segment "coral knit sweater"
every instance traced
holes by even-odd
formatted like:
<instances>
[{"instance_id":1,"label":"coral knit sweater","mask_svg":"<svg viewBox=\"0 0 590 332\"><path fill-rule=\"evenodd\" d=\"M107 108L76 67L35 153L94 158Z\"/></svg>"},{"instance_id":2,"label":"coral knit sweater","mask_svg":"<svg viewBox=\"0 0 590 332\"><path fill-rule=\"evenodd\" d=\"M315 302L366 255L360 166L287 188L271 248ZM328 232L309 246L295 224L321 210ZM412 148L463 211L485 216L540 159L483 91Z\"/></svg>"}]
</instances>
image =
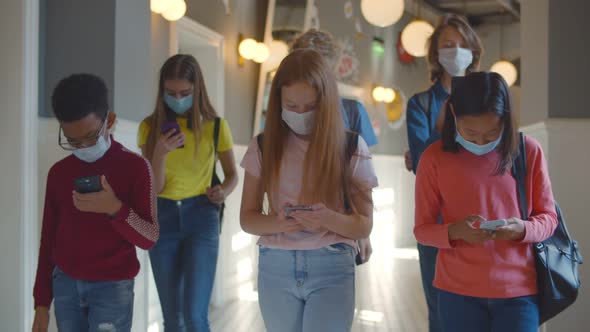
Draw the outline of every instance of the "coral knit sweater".
<instances>
[{"instance_id":1,"label":"coral knit sweater","mask_svg":"<svg viewBox=\"0 0 590 332\"><path fill-rule=\"evenodd\" d=\"M503 175L493 175L500 156L496 150L482 156L475 155L462 148L458 153L443 152L440 140L430 146L423 155L418 168L416 188L415 235L420 243L439 248L434 284L437 288L461 295L485 298L509 298L537 294L535 263L531 243L542 241L551 236L557 225L557 219L547 166L540 144L527 136L526 141L528 171L526 180L529 218L525 223L526 236L520 241L490 240L481 244L472 244L462 241L449 242L448 231L449 224L463 220L470 215L477 214L489 220L520 217L515 180L509 170ZM437 224L438 216L442 216L443 224Z\"/></svg>"},{"instance_id":2,"label":"coral knit sweater","mask_svg":"<svg viewBox=\"0 0 590 332\"><path fill-rule=\"evenodd\" d=\"M71 155L56 163L50 170L48 174L38 266L34 291L35 306L50 306L53 297L52 290L52 272L56 266L69 276L76 279L90 281L113 281L130 279L136 276L139 270L139 264L136 254L136 246L146 250L152 247L158 239L159 234L152 174L149 163L142 157L126 149L116 141L112 141L111 147L103 157L93 163L86 163ZM75 178L93 175L104 175L123 206L113 218L105 214L81 212L73 205L72 194Z\"/></svg>"}]
</instances>

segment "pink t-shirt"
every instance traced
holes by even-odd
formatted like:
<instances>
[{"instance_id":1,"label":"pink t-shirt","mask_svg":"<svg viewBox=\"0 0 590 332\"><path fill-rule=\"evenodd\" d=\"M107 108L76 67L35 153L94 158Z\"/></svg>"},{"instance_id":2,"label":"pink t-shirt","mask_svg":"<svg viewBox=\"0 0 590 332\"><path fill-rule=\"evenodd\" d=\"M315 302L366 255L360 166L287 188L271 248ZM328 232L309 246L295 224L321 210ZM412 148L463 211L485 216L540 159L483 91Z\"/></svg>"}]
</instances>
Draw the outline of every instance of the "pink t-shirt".
<instances>
[{"instance_id":1,"label":"pink t-shirt","mask_svg":"<svg viewBox=\"0 0 590 332\"><path fill-rule=\"evenodd\" d=\"M302 186L304 161L309 143L291 133L288 137L284 151L279 181L278 192L273 194L273 203L272 210L281 211L283 206L288 203L298 206L298 200ZM290 250L309 250L318 249L336 243L346 243L356 248L355 241L329 231L315 232L305 230L297 233L283 233L261 236L258 244L266 247ZM361 187L368 190L377 187L378 183L368 147L364 140L359 136L357 151L351 159L352 175ZM260 179L262 156L255 137L251 141L243 159L240 165L251 175ZM344 213L345 209L342 205L337 212ZM335 192L334 195L342 195L342 192Z\"/></svg>"},{"instance_id":2,"label":"pink t-shirt","mask_svg":"<svg viewBox=\"0 0 590 332\"><path fill-rule=\"evenodd\" d=\"M500 155L497 151L481 156L477 156L461 148L458 153L443 152L441 141L432 144L423 154L419 164L416 182L415 236L420 243L440 248L437 258L434 286L445 291L468 296L487 298L509 298L537 294L535 263L531 243L543 241L551 236L557 225L557 219L547 166L539 143L531 138L526 137L527 155L527 198L530 218L525 224L526 235L522 241L490 240L481 244L472 244L462 241L448 241L448 226L473 214L478 214L489 220L520 217L518 198L515 180L509 171L502 175L493 175ZM437 224L438 216L442 216L443 224Z\"/></svg>"}]
</instances>

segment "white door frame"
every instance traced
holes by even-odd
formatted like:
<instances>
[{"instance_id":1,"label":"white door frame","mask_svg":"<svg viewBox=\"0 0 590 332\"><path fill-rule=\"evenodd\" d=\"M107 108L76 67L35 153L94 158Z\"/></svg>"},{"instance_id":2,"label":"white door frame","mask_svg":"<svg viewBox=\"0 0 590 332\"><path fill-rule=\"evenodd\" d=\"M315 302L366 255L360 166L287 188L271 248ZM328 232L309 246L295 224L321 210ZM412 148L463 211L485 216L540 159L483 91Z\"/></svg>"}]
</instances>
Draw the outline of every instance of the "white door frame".
<instances>
[{"instance_id":1,"label":"white door frame","mask_svg":"<svg viewBox=\"0 0 590 332\"><path fill-rule=\"evenodd\" d=\"M217 75L216 80L217 84L214 89L208 89L209 94L216 96L213 107L214 106L220 117L224 117L225 109L224 90L225 86L224 79L224 37L220 34L189 18L185 16L179 20L170 24L170 41L169 54L173 55L178 52L179 44L179 34L183 32L195 39L195 44L202 43L204 39L208 44L217 50L216 55L216 66L220 69L216 71Z\"/></svg>"},{"instance_id":2,"label":"white door frame","mask_svg":"<svg viewBox=\"0 0 590 332\"><path fill-rule=\"evenodd\" d=\"M216 85L212 86L208 85L208 94L216 97L212 99L212 104L220 117L224 116L225 105L224 60L224 36L185 16L179 20L170 24L170 36L169 54L173 55L177 53L179 48L179 35L188 36L189 40L196 45L203 45L203 41L207 45L215 48L216 52L215 60L216 64ZM214 288L211 300L211 304L215 306L221 306L227 299L224 290L224 279L226 267L221 256L223 252L220 248L220 257L217 262L217 269ZM220 247L228 240L222 235L220 238Z\"/></svg>"},{"instance_id":3,"label":"white door frame","mask_svg":"<svg viewBox=\"0 0 590 332\"><path fill-rule=\"evenodd\" d=\"M21 304L19 321L23 324L21 331L31 330L33 318L33 287L37 263L39 231L38 201L37 197L38 185L38 165L37 161L38 129L38 94L39 58L38 54L39 42L39 0L26 0L22 2L23 10L23 45L22 92L21 96L23 105L22 114L20 142L22 149L20 157L20 162L22 169L20 214L21 218L20 249L22 256L19 272L22 277L20 286L21 300L15 302Z\"/></svg>"}]
</instances>

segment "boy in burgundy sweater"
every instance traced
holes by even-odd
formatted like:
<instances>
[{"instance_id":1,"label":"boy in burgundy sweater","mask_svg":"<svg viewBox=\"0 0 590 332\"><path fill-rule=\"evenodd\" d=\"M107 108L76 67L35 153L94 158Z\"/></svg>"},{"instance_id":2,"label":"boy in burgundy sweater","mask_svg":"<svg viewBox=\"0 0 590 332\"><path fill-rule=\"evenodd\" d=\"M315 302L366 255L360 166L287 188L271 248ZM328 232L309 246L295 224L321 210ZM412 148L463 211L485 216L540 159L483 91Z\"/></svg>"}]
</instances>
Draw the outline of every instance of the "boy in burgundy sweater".
<instances>
[{"instance_id":1,"label":"boy in burgundy sweater","mask_svg":"<svg viewBox=\"0 0 590 332\"><path fill-rule=\"evenodd\" d=\"M34 289L35 309L34 331L47 331L49 316L48 311L53 298L59 332L108 331L131 331L134 278L139 270L135 246L147 250L155 244L159 236L152 173L148 162L140 156L127 150L109 135L117 116L108 109L107 87L101 79L91 74L74 74L60 81L53 92L52 105L55 115L60 124L59 145L73 154L54 164L48 174L38 266ZM85 183L92 192L88 193L73 184L76 179L95 176L96 188L92 189L92 181Z\"/></svg>"}]
</instances>

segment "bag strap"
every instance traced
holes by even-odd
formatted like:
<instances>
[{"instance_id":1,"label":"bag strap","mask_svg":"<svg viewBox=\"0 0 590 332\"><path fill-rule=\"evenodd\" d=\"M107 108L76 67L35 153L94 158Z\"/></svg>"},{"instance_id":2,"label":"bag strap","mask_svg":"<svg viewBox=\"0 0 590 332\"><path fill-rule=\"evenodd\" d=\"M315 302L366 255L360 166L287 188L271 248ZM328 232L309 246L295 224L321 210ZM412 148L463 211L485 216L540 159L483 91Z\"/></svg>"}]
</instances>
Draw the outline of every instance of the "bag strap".
<instances>
[{"instance_id":1,"label":"bag strap","mask_svg":"<svg viewBox=\"0 0 590 332\"><path fill-rule=\"evenodd\" d=\"M215 186L215 182L217 177L216 169L217 153L219 141L220 123L220 118L216 117L214 121L214 132L213 136L214 148L213 169L213 175L211 181L211 187Z\"/></svg>"},{"instance_id":2,"label":"bag strap","mask_svg":"<svg viewBox=\"0 0 590 332\"><path fill-rule=\"evenodd\" d=\"M426 116L428 125L429 133L429 134L432 133L431 114L431 108L432 94L430 90L428 90L417 94L417 96L418 102Z\"/></svg>"},{"instance_id":3,"label":"bag strap","mask_svg":"<svg viewBox=\"0 0 590 332\"><path fill-rule=\"evenodd\" d=\"M360 113L358 105L358 101L352 99L342 98L341 101L344 111L345 111L344 116L345 117L344 121L348 124L349 128L348 129L357 133L360 133L362 128L360 128Z\"/></svg>"},{"instance_id":4,"label":"bag strap","mask_svg":"<svg viewBox=\"0 0 590 332\"><path fill-rule=\"evenodd\" d=\"M347 132L346 138L346 142L345 153L346 159L349 164L352 159L358 148L358 140L359 134L352 132ZM347 195L345 190L343 193L343 198L344 206L346 211L351 211L351 203L350 199ZM347 174L343 174L342 184L345 184Z\"/></svg>"},{"instance_id":5,"label":"bag strap","mask_svg":"<svg viewBox=\"0 0 590 332\"><path fill-rule=\"evenodd\" d=\"M528 205L526 195L526 179L527 171L526 148L526 143L524 134L521 131L519 134L519 148L518 153L516 157L513 162L512 169L512 174L516 181L517 185L517 191L520 210L521 217L524 221L528 219Z\"/></svg>"}]
</instances>

